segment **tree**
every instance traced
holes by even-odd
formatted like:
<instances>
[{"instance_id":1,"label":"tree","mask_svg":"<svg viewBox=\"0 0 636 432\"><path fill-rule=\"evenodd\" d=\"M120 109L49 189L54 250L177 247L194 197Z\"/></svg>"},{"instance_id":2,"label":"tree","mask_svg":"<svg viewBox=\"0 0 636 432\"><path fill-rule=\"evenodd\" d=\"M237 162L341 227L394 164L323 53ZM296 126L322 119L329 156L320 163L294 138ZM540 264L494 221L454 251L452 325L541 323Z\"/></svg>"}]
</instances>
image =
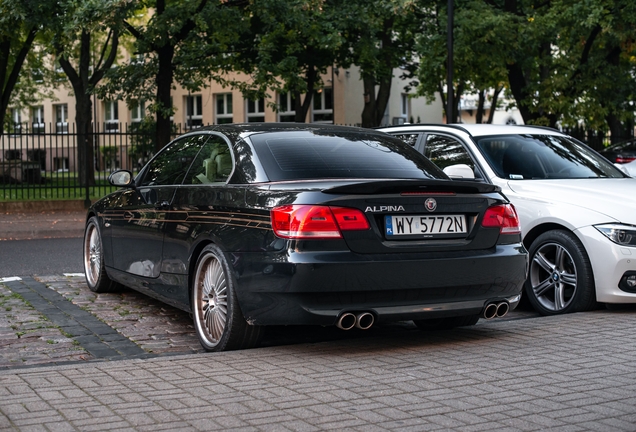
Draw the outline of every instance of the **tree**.
<instances>
[{"instance_id":1,"label":"tree","mask_svg":"<svg viewBox=\"0 0 636 432\"><path fill-rule=\"evenodd\" d=\"M499 26L497 32L509 36L499 43L499 50L505 54L508 83L525 122L550 126L573 126L582 121L593 128L602 129L612 128L614 139L622 134L616 124L633 117L633 109L626 109L634 96L634 56L636 48L634 41L636 5L628 0L596 0L585 2L570 0L547 2L527 0L514 0L499 4L493 1L491 5L491 14L498 17Z\"/></svg>"},{"instance_id":2,"label":"tree","mask_svg":"<svg viewBox=\"0 0 636 432\"><path fill-rule=\"evenodd\" d=\"M24 84L29 78L21 78L21 72L42 25L46 22L51 10L51 1L45 1L38 2L23 0L0 0L0 120L5 118L13 93L21 80ZM4 121L0 121L0 135L4 132Z\"/></svg>"},{"instance_id":3,"label":"tree","mask_svg":"<svg viewBox=\"0 0 636 432\"><path fill-rule=\"evenodd\" d=\"M244 16L247 32L242 34L233 50L232 63L235 69L248 75L250 79L247 83L235 81L233 85L241 89L246 96L252 98L261 97L270 90L292 94L295 108L295 122L304 122L311 106L314 91L324 86L320 76L336 63L339 51L345 43L340 28L342 12L337 6L339 2L331 0L253 0L244 11Z\"/></svg>"},{"instance_id":4,"label":"tree","mask_svg":"<svg viewBox=\"0 0 636 432\"><path fill-rule=\"evenodd\" d=\"M477 94L479 102L476 117L479 124L483 121L486 102L491 89L492 93L490 114L486 122L491 122L499 96L503 90L507 81L507 77L504 58L498 44L507 38L501 31L500 17L492 13L491 7L481 0L469 0L456 3L454 18L454 46L453 71L454 83L447 83L448 54L447 49L447 20L446 1L439 1L430 9L434 12L428 24L418 36L416 50L419 60L419 66L416 74L419 82L418 93L428 98L434 98L436 92L440 94L445 112L446 118L458 119L458 103L454 104L452 113L447 113L447 91L453 91L453 101L459 102L462 95L468 93Z\"/></svg>"},{"instance_id":5,"label":"tree","mask_svg":"<svg viewBox=\"0 0 636 432\"><path fill-rule=\"evenodd\" d=\"M127 2L119 0L87 0L80 3L70 0L57 2L54 17L47 27L50 51L68 78L74 93L76 113L75 122L77 137L77 146L79 165L79 183L85 186L94 185L94 159L91 94L115 61L119 44L119 26L128 10Z\"/></svg>"},{"instance_id":6,"label":"tree","mask_svg":"<svg viewBox=\"0 0 636 432\"><path fill-rule=\"evenodd\" d=\"M364 90L364 106L362 114L362 127L380 126L390 97L392 80L395 68L401 68L403 72L401 78L412 78L417 65L415 50L416 36L422 34L431 24L431 13L428 1L398 0L375 0L371 2L362 0L348 3L348 14L349 21L347 37L349 44L350 63L359 66Z\"/></svg>"},{"instance_id":7,"label":"tree","mask_svg":"<svg viewBox=\"0 0 636 432\"><path fill-rule=\"evenodd\" d=\"M150 101L149 110L156 115L156 130L155 151L161 149L169 142L171 135L170 117L172 113L171 91L175 82L192 91L197 91L210 80L225 82L224 72L228 70L226 58L230 43L235 41L236 26L242 23L240 13L243 2L216 0L182 0L176 1L156 0L143 3L144 8L135 13L143 19L128 19L124 23L127 32L134 39L131 47L135 55L130 62L120 64L108 73L108 80L99 90L100 97L118 97L124 99L130 104L134 101Z\"/></svg>"}]
</instances>

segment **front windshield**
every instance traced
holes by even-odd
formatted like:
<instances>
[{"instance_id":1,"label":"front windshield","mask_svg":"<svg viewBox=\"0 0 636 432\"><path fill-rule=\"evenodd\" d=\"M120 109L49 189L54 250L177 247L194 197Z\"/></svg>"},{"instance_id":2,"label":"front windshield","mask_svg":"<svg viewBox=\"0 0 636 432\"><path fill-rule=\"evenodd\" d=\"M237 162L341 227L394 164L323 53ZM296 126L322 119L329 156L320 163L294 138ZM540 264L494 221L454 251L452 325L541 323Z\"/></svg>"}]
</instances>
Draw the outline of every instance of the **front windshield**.
<instances>
[{"instance_id":1,"label":"front windshield","mask_svg":"<svg viewBox=\"0 0 636 432\"><path fill-rule=\"evenodd\" d=\"M551 135L501 135L476 138L477 146L499 178L515 180L534 179L566 179L589 178L621 178L626 176L612 164L585 145L570 138Z\"/></svg>"}]
</instances>

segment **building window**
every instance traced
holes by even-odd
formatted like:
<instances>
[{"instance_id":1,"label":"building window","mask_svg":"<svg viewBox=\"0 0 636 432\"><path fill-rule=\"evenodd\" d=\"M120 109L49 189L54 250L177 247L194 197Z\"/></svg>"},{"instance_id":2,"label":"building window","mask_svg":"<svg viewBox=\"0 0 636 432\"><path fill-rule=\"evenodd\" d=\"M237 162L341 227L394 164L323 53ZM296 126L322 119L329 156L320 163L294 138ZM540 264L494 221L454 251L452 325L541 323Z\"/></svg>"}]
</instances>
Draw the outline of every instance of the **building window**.
<instances>
[{"instance_id":1,"label":"building window","mask_svg":"<svg viewBox=\"0 0 636 432\"><path fill-rule=\"evenodd\" d=\"M58 172L68 172L69 170L69 158L67 157L55 157L54 156L53 161L54 170Z\"/></svg>"},{"instance_id":2,"label":"building window","mask_svg":"<svg viewBox=\"0 0 636 432\"><path fill-rule=\"evenodd\" d=\"M333 93L332 88L325 88L314 91L312 117L312 122L333 123Z\"/></svg>"},{"instance_id":3,"label":"building window","mask_svg":"<svg viewBox=\"0 0 636 432\"><path fill-rule=\"evenodd\" d=\"M392 122L393 125L405 124L408 120L409 110L409 99L408 94L401 94L400 107L400 117L393 117Z\"/></svg>"},{"instance_id":4,"label":"building window","mask_svg":"<svg viewBox=\"0 0 636 432\"><path fill-rule=\"evenodd\" d=\"M401 94L401 116L407 119L409 114L409 101L408 94Z\"/></svg>"},{"instance_id":5,"label":"building window","mask_svg":"<svg viewBox=\"0 0 636 432\"><path fill-rule=\"evenodd\" d=\"M264 98L261 98L255 101L251 100L247 100L246 104L247 122L265 122L265 107Z\"/></svg>"},{"instance_id":6,"label":"building window","mask_svg":"<svg viewBox=\"0 0 636 432\"><path fill-rule=\"evenodd\" d=\"M290 93L280 93L279 96L279 110L278 114L279 122L295 122L295 100Z\"/></svg>"},{"instance_id":7,"label":"building window","mask_svg":"<svg viewBox=\"0 0 636 432\"><path fill-rule=\"evenodd\" d=\"M130 109L131 113L131 122L136 123L142 121L145 116L145 101L134 100L132 104Z\"/></svg>"},{"instance_id":8,"label":"building window","mask_svg":"<svg viewBox=\"0 0 636 432\"><path fill-rule=\"evenodd\" d=\"M233 123L233 117L232 94L230 93L223 94L216 94L216 123L219 124L229 123Z\"/></svg>"},{"instance_id":9,"label":"building window","mask_svg":"<svg viewBox=\"0 0 636 432\"><path fill-rule=\"evenodd\" d=\"M20 109L16 108L12 108L14 109L11 109L11 121L8 126L9 126L8 134L20 134L21 132L21 113Z\"/></svg>"},{"instance_id":10,"label":"building window","mask_svg":"<svg viewBox=\"0 0 636 432\"><path fill-rule=\"evenodd\" d=\"M187 129L194 129L202 126L202 95L190 95L186 97L186 117L185 121Z\"/></svg>"},{"instance_id":11,"label":"building window","mask_svg":"<svg viewBox=\"0 0 636 432\"><path fill-rule=\"evenodd\" d=\"M31 114L32 134L42 134L45 132L44 113L44 106L38 106L31 109Z\"/></svg>"},{"instance_id":12,"label":"building window","mask_svg":"<svg viewBox=\"0 0 636 432\"><path fill-rule=\"evenodd\" d=\"M118 101L105 101L104 104L104 121L105 119L104 130L106 132L118 132L119 130Z\"/></svg>"},{"instance_id":13,"label":"building window","mask_svg":"<svg viewBox=\"0 0 636 432\"><path fill-rule=\"evenodd\" d=\"M56 133L60 134L64 134L68 133L68 108L67 104L54 105L55 110L56 120Z\"/></svg>"}]
</instances>

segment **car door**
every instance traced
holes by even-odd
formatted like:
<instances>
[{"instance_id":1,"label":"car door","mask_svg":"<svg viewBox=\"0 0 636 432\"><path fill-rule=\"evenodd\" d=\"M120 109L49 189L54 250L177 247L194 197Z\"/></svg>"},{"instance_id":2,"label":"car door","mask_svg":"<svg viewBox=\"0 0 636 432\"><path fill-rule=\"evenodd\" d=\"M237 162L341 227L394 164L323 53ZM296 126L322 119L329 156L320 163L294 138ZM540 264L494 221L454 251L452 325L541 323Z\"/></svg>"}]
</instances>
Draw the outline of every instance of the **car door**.
<instances>
[{"instance_id":1,"label":"car door","mask_svg":"<svg viewBox=\"0 0 636 432\"><path fill-rule=\"evenodd\" d=\"M476 180L484 181L484 176L480 168L475 162L466 146L457 138L441 133L427 133L424 138L423 154L440 168L450 175L450 169L459 165L464 165L469 167Z\"/></svg>"},{"instance_id":2,"label":"car door","mask_svg":"<svg viewBox=\"0 0 636 432\"><path fill-rule=\"evenodd\" d=\"M184 137L171 143L154 157L135 180L137 186L124 192L113 215L111 223L113 262L115 268L133 275L157 279L161 270L164 231L166 222L170 213L175 190L182 182L192 162L196 157L207 137L204 133Z\"/></svg>"},{"instance_id":3,"label":"car door","mask_svg":"<svg viewBox=\"0 0 636 432\"><path fill-rule=\"evenodd\" d=\"M196 232L204 225L211 229L211 236L215 236L215 230L226 225L228 219L227 215L229 211L244 204L243 187L228 186L227 182L234 169L234 160L229 142L222 136L214 134L210 134L187 174L182 186L177 189L174 199L170 222L166 227L164 240L163 259L163 272L182 275L187 274L192 242L197 240L201 232Z\"/></svg>"}]
</instances>

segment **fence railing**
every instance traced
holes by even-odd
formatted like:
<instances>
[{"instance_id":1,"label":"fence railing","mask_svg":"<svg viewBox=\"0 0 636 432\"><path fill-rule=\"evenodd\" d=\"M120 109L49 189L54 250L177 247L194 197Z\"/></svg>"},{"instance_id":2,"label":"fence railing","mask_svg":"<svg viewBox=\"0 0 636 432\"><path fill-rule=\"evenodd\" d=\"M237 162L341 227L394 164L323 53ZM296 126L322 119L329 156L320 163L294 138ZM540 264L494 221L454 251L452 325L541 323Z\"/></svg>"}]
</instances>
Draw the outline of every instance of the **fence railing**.
<instances>
[{"instance_id":1,"label":"fence railing","mask_svg":"<svg viewBox=\"0 0 636 432\"><path fill-rule=\"evenodd\" d=\"M89 139L92 144L93 164L86 171L80 165L80 155L89 153L78 152L78 134L73 124L66 125L62 128L54 124L29 130L25 128L11 130L0 136L0 200L82 199L87 200L95 200L114 190L107 180L112 171L123 168L136 172L151 157L154 147L154 131L135 124L113 124L97 125ZM176 136L186 131L174 129L172 133ZM88 183L84 180L88 172Z\"/></svg>"},{"instance_id":2,"label":"fence railing","mask_svg":"<svg viewBox=\"0 0 636 432\"><path fill-rule=\"evenodd\" d=\"M116 189L106 180L112 171L122 168L137 172L151 156L154 148L154 125L150 123L134 123L130 124L108 123L94 126L91 138L93 161L88 170L81 169L80 159L81 155L78 151L78 134L73 124L58 123L50 125L38 124L30 128L26 124L18 128L11 128L0 137L0 201L21 200L70 199L80 199L92 202ZM600 150L607 144L608 137L581 129L565 131L586 142L593 148ZM171 139L188 130L182 130L180 125L174 125ZM87 172L89 182L79 176Z\"/></svg>"}]
</instances>

